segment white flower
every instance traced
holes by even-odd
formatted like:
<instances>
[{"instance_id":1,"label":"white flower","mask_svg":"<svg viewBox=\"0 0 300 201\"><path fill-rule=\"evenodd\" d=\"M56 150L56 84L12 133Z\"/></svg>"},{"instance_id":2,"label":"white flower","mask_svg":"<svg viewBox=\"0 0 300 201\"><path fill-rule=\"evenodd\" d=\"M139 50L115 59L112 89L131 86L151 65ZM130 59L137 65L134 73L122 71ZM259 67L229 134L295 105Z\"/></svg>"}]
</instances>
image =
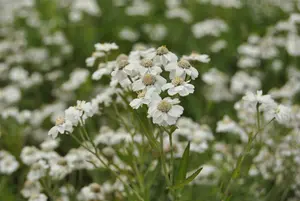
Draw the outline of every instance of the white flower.
<instances>
[{"instance_id":1,"label":"white flower","mask_svg":"<svg viewBox=\"0 0 300 201\"><path fill-rule=\"evenodd\" d=\"M210 59L208 55L204 54L199 54L194 52L192 53L188 56L185 56L185 55L181 58L189 61L198 61L204 63L209 63L210 61Z\"/></svg>"},{"instance_id":2,"label":"white flower","mask_svg":"<svg viewBox=\"0 0 300 201\"><path fill-rule=\"evenodd\" d=\"M187 75L191 77L192 80L196 79L199 75L198 71L192 66L191 65L187 60L183 59L179 60L181 61L176 62L172 62L165 66L165 70L170 72L170 78L172 79L177 76L183 76Z\"/></svg>"},{"instance_id":3,"label":"white flower","mask_svg":"<svg viewBox=\"0 0 300 201\"><path fill-rule=\"evenodd\" d=\"M88 186L86 186L82 188L78 197L79 200L87 201L94 200L104 200L104 195L101 189L101 187L100 185L96 183L93 183Z\"/></svg>"},{"instance_id":4,"label":"white flower","mask_svg":"<svg viewBox=\"0 0 300 201\"><path fill-rule=\"evenodd\" d=\"M153 123L163 126L172 125L176 124L177 119L182 115L183 111L184 110L182 106L178 105L179 101L178 99L172 99L168 97L162 100L161 98L152 101L148 110L148 115L153 118Z\"/></svg>"},{"instance_id":5,"label":"white flower","mask_svg":"<svg viewBox=\"0 0 300 201\"><path fill-rule=\"evenodd\" d=\"M143 91L139 92L137 98L133 99L130 103L130 105L132 108L137 109L142 105L144 104L148 105L153 99L158 99L158 95L159 96L157 92L155 92L155 88L151 88L147 90L145 88Z\"/></svg>"},{"instance_id":6,"label":"white flower","mask_svg":"<svg viewBox=\"0 0 300 201\"><path fill-rule=\"evenodd\" d=\"M78 109L79 108L75 107L72 106L65 110L65 121L67 122L71 122L72 126L77 126L79 122L80 124L82 113L83 115L83 111ZM56 121L56 124L61 125L58 123L64 123L62 120L63 120L62 118L61 122L60 121Z\"/></svg>"},{"instance_id":7,"label":"white flower","mask_svg":"<svg viewBox=\"0 0 300 201\"><path fill-rule=\"evenodd\" d=\"M266 114L270 117L268 119L276 118L274 119L276 119L278 123L285 124L289 123L289 122L291 119L291 108L280 104L278 105L267 111L265 111L269 114Z\"/></svg>"},{"instance_id":8,"label":"white flower","mask_svg":"<svg viewBox=\"0 0 300 201\"><path fill-rule=\"evenodd\" d=\"M28 201L47 201L48 198L47 197L45 194L34 194L32 195L31 195Z\"/></svg>"},{"instance_id":9,"label":"white flower","mask_svg":"<svg viewBox=\"0 0 300 201\"><path fill-rule=\"evenodd\" d=\"M47 139L47 140L41 143L40 146L43 151L51 151L55 149L59 146L59 140L51 139Z\"/></svg>"},{"instance_id":10,"label":"white flower","mask_svg":"<svg viewBox=\"0 0 300 201\"><path fill-rule=\"evenodd\" d=\"M165 65L169 63L170 62L176 62L178 58L177 57L174 53L170 52L166 47L167 46L162 46L158 48L157 48L156 52L150 53L146 56L148 57L146 58L153 59L154 62L161 65Z\"/></svg>"},{"instance_id":11,"label":"white flower","mask_svg":"<svg viewBox=\"0 0 300 201\"><path fill-rule=\"evenodd\" d=\"M182 77L177 76L175 77L174 77L171 83L169 83L165 84L162 88L163 90L167 90L168 88L168 94L171 96L178 94L181 96L186 96L194 92L194 86L185 81L184 80Z\"/></svg>"},{"instance_id":12,"label":"white flower","mask_svg":"<svg viewBox=\"0 0 300 201\"><path fill-rule=\"evenodd\" d=\"M88 57L85 61L87 66L90 67L92 67L94 64L96 60L96 58L94 57Z\"/></svg>"},{"instance_id":13,"label":"white flower","mask_svg":"<svg viewBox=\"0 0 300 201\"><path fill-rule=\"evenodd\" d=\"M146 73L139 79L133 82L132 87L133 91L140 91L146 89L154 88L159 92L161 91L161 87L166 83L166 79L161 76L154 73Z\"/></svg>"},{"instance_id":14,"label":"white flower","mask_svg":"<svg viewBox=\"0 0 300 201\"><path fill-rule=\"evenodd\" d=\"M31 195L38 194L40 193L42 188L40 183L38 182L29 181L27 180L24 185L24 186L21 191L22 196L26 198L29 198Z\"/></svg>"},{"instance_id":15,"label":"white flower","mask_svg":"<svg viewBox=\"0 0 300 201\"><path fill-rule=\"evenodd\" d=\"M18 161L17 161L13 155L7 154L6 155L0 156L0 174L4 174L9 175L16 171L18 169L19 165Z\"/></svg>"},{"instance_id":16,"label":"white flower","mask_svg":"<svg viewBox=\"0 0 300 201\"><path fill-rule=\"evenodd\" d=\"M88 118L88 117L92 117L97 111L96 112L96 108L94 108L91 102L81 101L78 100L77 103L76 109L80 111L83 111L82 120L84 120ZM82 123L84 123L83 121Z\"/></svg>"},{"instance_id":17,"label":"white flower","mask_svg":"<svg viewBox=\"0 0 300 201\"><path fill-rule=\"evenodd\" d=\"M119 47L114 43L106 43L100 44L102 43L97 43L96 45L95 43L95 48L97 51L101 51L108 52L112 50L117 50Z\"/></svg>"},{"instance_id":18,"label":"white flower","mask_svg":"<svg viewBox=\"0 0 300 201\"><path fill-rule=\"evenodd\" d=\"M161 67L157 66L153 61L154 60L148 59L144 59L142 60L141 60L138 66L138 70L141 75L143 75L147 73L151 73L160 74L162 71Z\"/></svg>"},{"instance_id":19,"label":"white flower","mask_svg":"<svg viewBox=\"0 0 300 201\"><path fill-rule=\"evenodd\" d=\"M240 139L244 142L247 142L248 140L248 136L246 132L235 122L228 116L224 116L222 120L217 122L217 126L216 131L218 133L227 133L232 134L239 135Z\"/></svg>"},{"instance_id":20,"label":"white flower","mask_svg":"<svg viewBox=\"0 0 300 201\"><path fill-rule=\"evenodd\" d=\"M106 54L103 52L99 52L97 51L93 53L91 57L88 57L85 61L87 66L90 67L94 66L96 59L99 58L104 57Z\"/></svg>"},{"instance_id":21,"label":"white flower","mask_svg":"<svg viewBox=\"0 0 300 201\"><path fill-rule=\"evenodd\" d=\"M261 95L263 94L261 90L260 90L255 94L251 92L247 92L245 96L244 95L243 100L252 105L252 106L256 106L258 104L262 104L263 107L274 106L275 102L274 101L271 97L270 95Z\"/></svg>"},{"instance_id":22,"label":"white flower","mask_svg":"<svg viewBox=\"0 0 300 201\"><path fill-rule=\"evenodd\" d=\"M137 73L134 67L134 66L130 68L125 72L124 68L129 65L130 65L128 58L126 55L120 55L117 59L116 66L114 70L112 71L111 76L112 76L112 80L116 80L120 85L124 87L128 86L131 82L128 77L128 73L129 74L133 75Z\"/></svg>"},{"instance_id":23,"label":"white flower","mask_svg":"<svg viewBox=\"0 0 300 201\"><path fill-rule=\"evenodd\" d=\"M40 159L41 159L42 156L41 151L36 148L32 146L24 147L21 152L21 155L20 156L23 163L27 165L31 165Z\"/></svg>"},{"instance_id":24,"label":"white flower","mask_svg":"<svg viewBox=\"0 0 300 201\"><path fill-rule=\"evenodd\" d=\"M95 80L100 80L103 76L104 75L110 75L113 70L115 66L115 62L108 62L106 63L100 63L98 68L99 69L95 71L92 75L92 79Z\"/></svg>"},{"instance_id":25,"label":"white flower","mask_svg":"<svg viewBox=\"0 0 300 201\"><path fill-rule=\"evenodd\" d=\"M57 158L59 159L54 159L50 161L50 170L49 175L55 180L59 180L63 179L66 175L70 173L72 170L68 163L68 161L63 158Z\"/></svg>"},{"instance_id":26,"label":"white flower","mask_svg":"<svg viewBox=\"0 0 300 201\"><path fill-rule=\"evenodd\" d=\"M39 161L35 163L32 165L30 170L28 174L27 175L27 179L30 181L36 181L45 176L46 174L46 172L49 167L45 160L39 160Z\"/></svg>"},{"instance_id":27,"label":"white flower","mask_svg":"<svg viewBox=\"0 0 300 201\"><path fill-rule=\"evenodd\" d=\"M67 131L67 132L72 133L73 131L73 125L71 121L67 120L64 120L66 119L62 117L58 117L56 120L56 125L49 130L48 135L49 135L53 138L56 138L58 134L58 133L63 134Z\"/></svg>"},{"instance_id":28,"label":"white flower","mask_svg":"<svg viewBox=\"0 0 300 201\"><path fill-rule=\"evenodd\" d=\"M78 197L79 200L85 200L83 201L94 200L100 200L104 199L104 196L101 190L101 186L100 185L96 183L93 183L88 186L82 188L80 193Z\"/></svg>"}]
</instances>

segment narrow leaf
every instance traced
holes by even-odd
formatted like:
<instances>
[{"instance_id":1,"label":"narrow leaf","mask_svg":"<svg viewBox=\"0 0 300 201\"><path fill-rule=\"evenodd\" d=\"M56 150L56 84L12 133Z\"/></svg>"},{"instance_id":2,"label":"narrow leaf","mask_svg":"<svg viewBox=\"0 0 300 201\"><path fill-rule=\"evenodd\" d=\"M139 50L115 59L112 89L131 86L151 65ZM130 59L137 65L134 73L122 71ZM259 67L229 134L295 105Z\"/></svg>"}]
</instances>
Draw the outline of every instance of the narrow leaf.
<instances>
[{"instance_id":1,"label":"narrow leaf","mask_svg":"<svg viewBox=\"0 0 300 201\"><path fill-rule=\"evenodd\" d=\"M188 168L189 160L190 142L189 142L186 148L180 161L180 164L176 179L176 184L178 184L182 182L186 177L187 172Z\"/></svg>"},{"instance_id":2,"label":"narrow leaf","mask_svg":"<svg viewBox=\"0 0 300 201\"><path fill-rule=\"evenodd\" d=\"M171 189L176 189L183 188L183 187L191 182L196 178L203 168L202 167L197 170L191 175L183 181L171 187Z\"/></svg>"}]
</instances>

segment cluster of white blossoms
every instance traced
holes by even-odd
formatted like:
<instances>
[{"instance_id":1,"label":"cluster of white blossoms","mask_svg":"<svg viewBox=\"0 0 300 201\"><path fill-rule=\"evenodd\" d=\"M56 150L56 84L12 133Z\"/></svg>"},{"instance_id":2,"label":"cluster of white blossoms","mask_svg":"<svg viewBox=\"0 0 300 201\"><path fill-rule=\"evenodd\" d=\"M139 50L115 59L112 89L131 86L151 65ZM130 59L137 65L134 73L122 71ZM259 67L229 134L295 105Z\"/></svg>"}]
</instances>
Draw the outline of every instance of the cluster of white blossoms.
<instances>
[{"instance_id":1,"label":"cluster of white blossoms","mask_svg":"<svg viewBox=\"0 0 300 201\"><path fill-rule=\"evenodd\" d=\"M92 78L95 80L99 80L105 75L111 75L111 79L110 86L114 88L120 87L126 90L130 90L137 93L137 96L130 102L130 106L135 109L137 109L145 105L148 109L148 117L152 118L154 123L163 126L174 125L183 112L183 107L179 105L180 101L179 98L194 93L194 86L190 83L199 76L197 69L191 65L190 61L197 61L207 63L210 61L208 55L202 55L195 53L189 56L183 56L180 60L175 54L168 50L164 45L156 49L143 47L130 52L128 56L124 54L119 55L116 60L110 61L100 62L97 70L93 73ZM91 57L86 60L87 66L94 66L97 58L102 57L107 57L111 50L114 50L118 48L114 43L95 44L96 50Z\"/></svg>"},{"instance_id":2,"label":"cluster of white blossoms","mask_svg":"<svg viewBox=\"0 0 300 201\"><path fill-rule=\"evenodd\" d=\"M0 174L9 175L16 171L19 167L19 164L15 157L8 152L3 150L0 150Z\"/></svg>"},{"instance_id":3,"label":"cluster of white blossoms","mask_svg":"<svg viewBox=\"0 0 300 201\"><path fill-rule=\"evenodd\" d=\"M48 135L50 135L54 138L56 138L59 133L61 134L68 133L72 133L75 127L79 125L83 125L88 117L92 117L97 111L98 113L98 105L95 101L91 102L81 101L77 101L77 105L76 106L72 106L65 110L64 116L61 116L57 118L55 122L55 126L50 129L48 133Z\"/></svg>"}]
</instances>

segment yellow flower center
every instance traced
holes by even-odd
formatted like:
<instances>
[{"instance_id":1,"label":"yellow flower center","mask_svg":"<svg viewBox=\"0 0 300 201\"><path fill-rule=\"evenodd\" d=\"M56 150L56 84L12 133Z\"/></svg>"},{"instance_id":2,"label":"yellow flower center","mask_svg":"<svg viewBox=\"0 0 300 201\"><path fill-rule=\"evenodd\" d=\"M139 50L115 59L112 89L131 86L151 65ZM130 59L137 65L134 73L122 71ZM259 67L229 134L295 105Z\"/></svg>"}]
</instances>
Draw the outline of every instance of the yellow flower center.
<instances>
[{"instance_id":1,"label":"yellow flower center","mask_svg":"<svg viewBox=\"0 0 300 201\"><path fill-rule=\"evenodd\" d=\"M150 74L145 74L142 81L143 81L143 82L146 86L153 85L155 82L156 81L155 76L154 76Z\"/></svg>"},{"instance_id":2,"label":"yellow flower center","mask_svg":"<svg viewBox=\"0 0 300 201\"><path fill-rule=\"evenodd\" d=\"M181 77L177 76L172 80L172 84L175 86L181 85L184 81Z\"/></svg>"},{"instance_id":3,"label":"yellow flower center","mask_svg":"<svg viewBox=\"0 0 300 201\"><path fill-rule=\"evenodd\" d=\"M163 55L168 53L170 51L165 47L167 46L162 46L158 48L157 47L156 54L159 55Z\"/></svg>"},{"instance_id":4,"label":"yellow flower center","mask_svg":"<svg viewBox=\"0 0 300 201\"><path fill-rule=\"evenodd\" d=\"M144 67L149 68L153 66L153 64L152 60L148 59L144 59L139 63Z\"/></svg>"},{"instance_id":5,"label":"yellow flower center","mask_svg":"<svg viewBox=\"0 0 300 201\"><path fill-rule=\"evenodd\" d=\"M128 56L124 54L121 54L117 57L116 61L118 62L122 60L128 60Z\"/></svg>"},{"instance_id":6,"label":"yellow flower center","mask_svg":"<svg viewBox=\"0 0 300 201\"><path fill-rule=\"evenodd\" d=\"M172 104L171 104L167 101L166 100L162 100L158 105L157 108L159 111L163 112L167 113L166 112L170 111L171 107L172 109Z\"/></svg>"},{"instance_id":7,"label":"yellow flower center","mask_svg":"<svg viewBox=\"0 0 300 201\"><path fill-rule=\"evenodd\" d=\"M67 161L63 159L61 159L56 163L61 166L66 166L67 165Z\"/></svg>"},{"instance_id":8,"label":"yellow flower center","mask_svg":"<svg viewBox=\"0 0 300 201\"><path fill-rule=\"evenodd\" d=\"M177 63L179 67L186 69L190 68L191 67L190 63L186 60L184 59L182 59Z\"/></svg>"},{"instance_id":9,"label":"yellow flower center","mask_svg":"<svg viewBox=\"0 0 300 201\"><path fill-rule=\"evenodd\" d=\"M100 185L96 183L92 183L90 186L92 192L97 193L99 193L101 190L101 186Z\"/></svg>"},{"instance_id":10,"label":"yellow flower center","mask_svg":"<svg viewBox=\"0 0 300 201\"><path fill-rule=\"evenodd\" d=\"M126 59L122 59L124 60L120 60L118 61L119 69L122 69L129 64L128 60Z\"/></svg>"},{"instance_id":11,"label":"yellow flower center","mask_svg":"<svg viewBox=\"0 0 300 201\"><path fill-rule=\"evenodd\" d=\"M55 122L56 126L62 125L65 121L66 120L62 117L58 117Z\"/></svg>"},{"instance_id":12,"label":"yellow flower center","mask_svg":"<svg viewBox=\"0 0 300 201\"><path fill-rule=\"evenodd\" d=\"M136 97L140 98L144 98L146 93L146 90L145 90L138 92L138 96Z\"/></svg>"}]
</instances>

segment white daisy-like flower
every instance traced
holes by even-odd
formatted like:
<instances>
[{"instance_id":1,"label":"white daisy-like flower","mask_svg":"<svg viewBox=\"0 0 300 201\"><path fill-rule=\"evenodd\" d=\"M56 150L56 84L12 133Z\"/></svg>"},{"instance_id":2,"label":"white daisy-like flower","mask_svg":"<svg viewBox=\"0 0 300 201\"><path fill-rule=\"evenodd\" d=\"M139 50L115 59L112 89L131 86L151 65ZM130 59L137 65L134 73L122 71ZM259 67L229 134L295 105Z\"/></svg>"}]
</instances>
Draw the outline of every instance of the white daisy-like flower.
<instances>
[{"instance_id":1,"label":"white daisy-like flower","mask_svg":"<svg viewBox=\"0 0 300 201\"><path fill-rule=\"evenodd\" d=\"M70 107L69 108L65 110L65 122L68 123L66 122L71 122L72 126L77 126L79 122L80 124L82 113L83 115L83 111L82 110L78 110L77 107L72 106ZM56 124L63 123L62 125L64 125L63 121L62 121L63 119L62 118L60 122L57 118ZM67 131L69 131L68 129Z\"/></svg>"},{"instance_id":2,"label":"white daisy-like flower","mask_svg":"<svg viewBox=\"0 0 300 201\"><path fill-rule=\"evenodd\" d=\"M178 94L181 96L186 96L194 92L194 86L185 81L182 77L177 76L173 78L171 83L169 83L165 84L162 88L164 90L168 90L168 94L172 96Z\"/></svg>"},{"instance_id":3,"label":"white daisy-like flower","mask_svg":"<svg viewBox=\"0 0 300 201\"><path fill-rule=\"evenodd\" d=\"M21 191L22 196L26 198L29 198L31 195L38 194L41 192L42 188L41 184L38 182L29 181L27 180L24 184L24 186Z\"/></svg>"},{"instance_id":4,"label":"white daisy-like flower","mask_svg":"<svg viewBox=\"0 0 300 201\"><path fill-rule=\"evenodd\" d=\"M119 48L118 45L117 45L114 43L106 43L100 44L102 43L97 43L96 45L95 43L95 48L97 51L101 51L108 52L112 50L117 50Z\"/></svg>"},{"instance_id":5,"label":"white daisy-like flower","mask_svg":"<svg viewBox=\"0 0 300 201\"><path fill-rule=\"evenodd\" d=\"M13 155L8 154L0 158L0 174L4 174L9 175L16 171L19 167L19 163L18 162Z\"/></svg>"},{"instance_id":6,"label":"white daisy-like flower","mask_svg":"<svg viewBox=\"0 0 300 201\"><path fill-rule=\"evenodd\" d=\"M100 52L96 51L98 52L94 52L91 57L88 57L85 61L86 65L89 67L90 67L94 66L95 62L97 59L97 58L101 58L105 56L106 54L104 52Z\"/></svg>"},{"instance_id":7,"label":"white daisy-like flower","mask_svg":"<svg viewBox=\"0 0 300 201\"><path fill-rule=\"evenodd\" d=\"M88 118L88 117L92 117L97 111L96 108L94 108L91 102L81 101L78 100L77 102L76 109L80 111L83 111L82 120L84 120ZM82 123L84 123L83 121Z\"/></svg>"},{"instance_id":8,"label":"white daisy-like flower","mask_svg":"<svg viewBox=\"0 0 300 201\"><path fill-rule=\"evenodd\" d=\"M66 159L62 158L57 158L50 161L50 170L49 175L55 180L59 180L63 179L66 175L70 173L72 170Z\"/></svg>"},{"instance_id":9,"label":"white daisy-like flower","mask_svg":"<svg viewBox=\"0 0 300 201\"><path fill-rule=\"evenodd\" d=\"M260 90L255 94L252 92L247 92L245 96L242 99L248 103L253 107L254 107L258 104L260 104L262 105L262 109L266 109L265 110L273 108L276 104L274 100L272 99L270 95L263 95L263 94L262 90Z\"/></svg>"},{"instance_id":10,"label":"white daisy-like flower","mask_svg":"<svg viewBox=\"0 0 300 201\"><path fill-rule=\"evenodd\" d=\"M176 62L172 62L165 66L165 70L170 72L170 78L172 79L177 76L186 76L186 75L190 76L193 80L197 78L199 75L198 71L186 60L184 59L179 60L181 61Z\"/></svg>"},{"instance_id":11,"label":"white daisy-like flower","mask_svg":"<svg viewBox=\"0 0 300 201\"><path fill-rule=\"evenodd\" d=\"M147 105L154 99L158 99L159 95L156 91L155 93L155 88L151 88L147 90L145 89L139 92L138 91L138 96L130 102L130 106L135 109L138 109L141 105L145 104Z\"/></svg>"},{"instance_id":12,"label":"white daisy-like flower","mask_svg":"<svg viewBox=\"0 0 300 201\"><path fill-rule=\"evenodd\" d=\"M287 124L291 119L291 108L283 105L281 104L280 104L265 112L267 113L266 115L268 120L272 120L270 119L275 118L278 123L283 124Z\"/></svg>"},{"instance_id":13,"label":"white daisy-like flower","mask_svg":"<svg viewBox=\"0 0 300 201\"><path fill-rule=\"evenodd\" d=\"M148 111L148 115L153 118L153 123L163 126L173 125L176 124L177 119L182 115L184 108L177 103L181 102L177 99L172 99L168 97L163 99L160 98L151 102Z\"/></svg>"},{"instance_id":14,"label":"white daisy-like flower","mask_svg":"<svg viewBox=\"0 0 300 201\"><path fill-rule=\"evenodd\" d=\"M140 61L138 66L138 70L141 75L143 75L147 73L151 73L160 74L162 71L161 67L160 67L154 63L152 59L148 59L146 58Z\"/></svg>"},{"instance_id":15,"label":"white daisy-like flower","mask_svg":"<svg viewBox=\"0 0 300 201\"><path fill-rule=\"evenodd\" d=\"M131 82L128 77L128 74L126 73L133 74L135 73L135 71L131 71L128 69L125 73L124 68L130 64L127 56L125 55L120 55L117 59L116 66L114 70L113 70L111 74L112 78L112 80L116 80L119 83L124 87L128 86ZM134 70L135 68L133 67L132 69Z\"/></svg>"},{"instance_id":16,"label":"white daisy-like flower","mask_svg":"<svg viewBox=\"0 0 300 201\"><path fill-rule=\"evenodd\" d=\"M109 62L105 63L100 63L98 68L99 69L95 71L92 75L92 79L95 80L99 80L105 75L110 75L114 68L116 64L115 62Z\"/></svg>"},{"instance_id":17,"label":"white daisy-like flower","mask_svg":"<svg viewBox=\"0 0 300 201\"><path fill-rule=\"evenodd\" d=\"M66 122L65 118L61 117L59 117L56 119L56 123L55 126L50 129L48 133L52 138L56 138L59 133L62 134L64 134L66 132L72 133L73 131L73 126L72 122L68 120Z\"/></svg>"},{"instance_id":18,"label":"white daisy-like flower","mask_svg":"<svg viewBox=\"0 0 300 201\"><path fill-rule=\"evenodd\" d=\"M154 48L150 48L148 49L143 45L139 45L134 48L135 50L130 52L129 57L130 60L140 60L147 57L147 55L154 53L155 53L156 50Z\"/></svg>"},{"instance_id":19,"label":"white daisy-like flower","mask_svg":"<svg viewBox=\"0 0 300 201\"><path fill-rule=\"evenodd\" d=\"M132 87L133 91L140 91L146 89L154 88L159 92L160 92L163 85L166 84L166 79L161 76L156 74L157 73L147 73L142 76L142 77L137 80L133 82Z\"/></svg>"},{"instance_id":20,"label":"white daisy-like flower","mask_svg":"<svg viewBox=\"0 0 300 201\"><path fill-rule=\"evenodd\" d=\"M47 199L48 199L46 195L41 193L42 194L35 194L31 195L28 201L47 201Z\"/></svg>"},{"instance_id":21,"label":"white daisy-like flower","mask_svg":"<svg viewBox=\"0 0 300 201\"><path fill-rule=\"evenodd\" d=\"M30 181L36 181L45 176L46 174L46 172L49 167L49 166L46 162L45 160L39 160L39 161L33 164L30 169L29 173L27 175L27 179Z\"/></svg>"},{"instance_id":22,"label":"white daisy-like flower","mask_svg":"<svg viewBox=\"0 0 300 201\"><path fill-rule=\"evenodd\" d=\"M41 159L42 155L41 151L36 148L37 147L31 146L27 146L23 148L20 155L22 162L27 165L31 165L36 162L40 159Z\"/></svg>"},{"instance_id":23,"label":"white daisy-like flower","mask_svg":"<svg viewBox=\"0 0 300 201\"><path fill-rule=\"evenodd\" d=\"M162 46L158 48L157 48L156 52L152 52L147 55L147 58L152 59L153 59L154 62L161 65L165 65L169 63L170 62L176 62L178 59L178 57L173 53L168 50L166 46Z\"/></svg>"},{"instance_id":24,"label":"white daisy-like flower","mask_svg":"<svg viewBox=\"0 0 300 201\"><path fill-rule=\"evenodd\" d=\"M86 186L82 188L78 197L79 200L87 201L92 200L104 200L104 195L101 189L101 187L100 185L96 183L93 183L88 186Z\"/></svg>"},{"instance_id":25,"label":"white daisy-like flower","mask_svg":"<svg viewBox=\"0 0 300 201\"><path fill-rule=\"evenodd\" d=\"M59 145L59 140L54 139L50 139L50 138L46 140L40 144L40 146L43 151L48 151L46 152L51 151L52 151L58 147Z\"/></svg>"},{"instance_id":26,"label":"white daisy-like flower","mask_svg":"<svg viewBox=\"0 0 300 201\"><path fill-rule=\"evenodd\" d=\"M192 53L188 56L185 55L181 58L189 61L198 61L204 63L208 63L210 62L210 58L209 55L203 54L199 54L194 52Z\"/></svg>"}]
</instances>

